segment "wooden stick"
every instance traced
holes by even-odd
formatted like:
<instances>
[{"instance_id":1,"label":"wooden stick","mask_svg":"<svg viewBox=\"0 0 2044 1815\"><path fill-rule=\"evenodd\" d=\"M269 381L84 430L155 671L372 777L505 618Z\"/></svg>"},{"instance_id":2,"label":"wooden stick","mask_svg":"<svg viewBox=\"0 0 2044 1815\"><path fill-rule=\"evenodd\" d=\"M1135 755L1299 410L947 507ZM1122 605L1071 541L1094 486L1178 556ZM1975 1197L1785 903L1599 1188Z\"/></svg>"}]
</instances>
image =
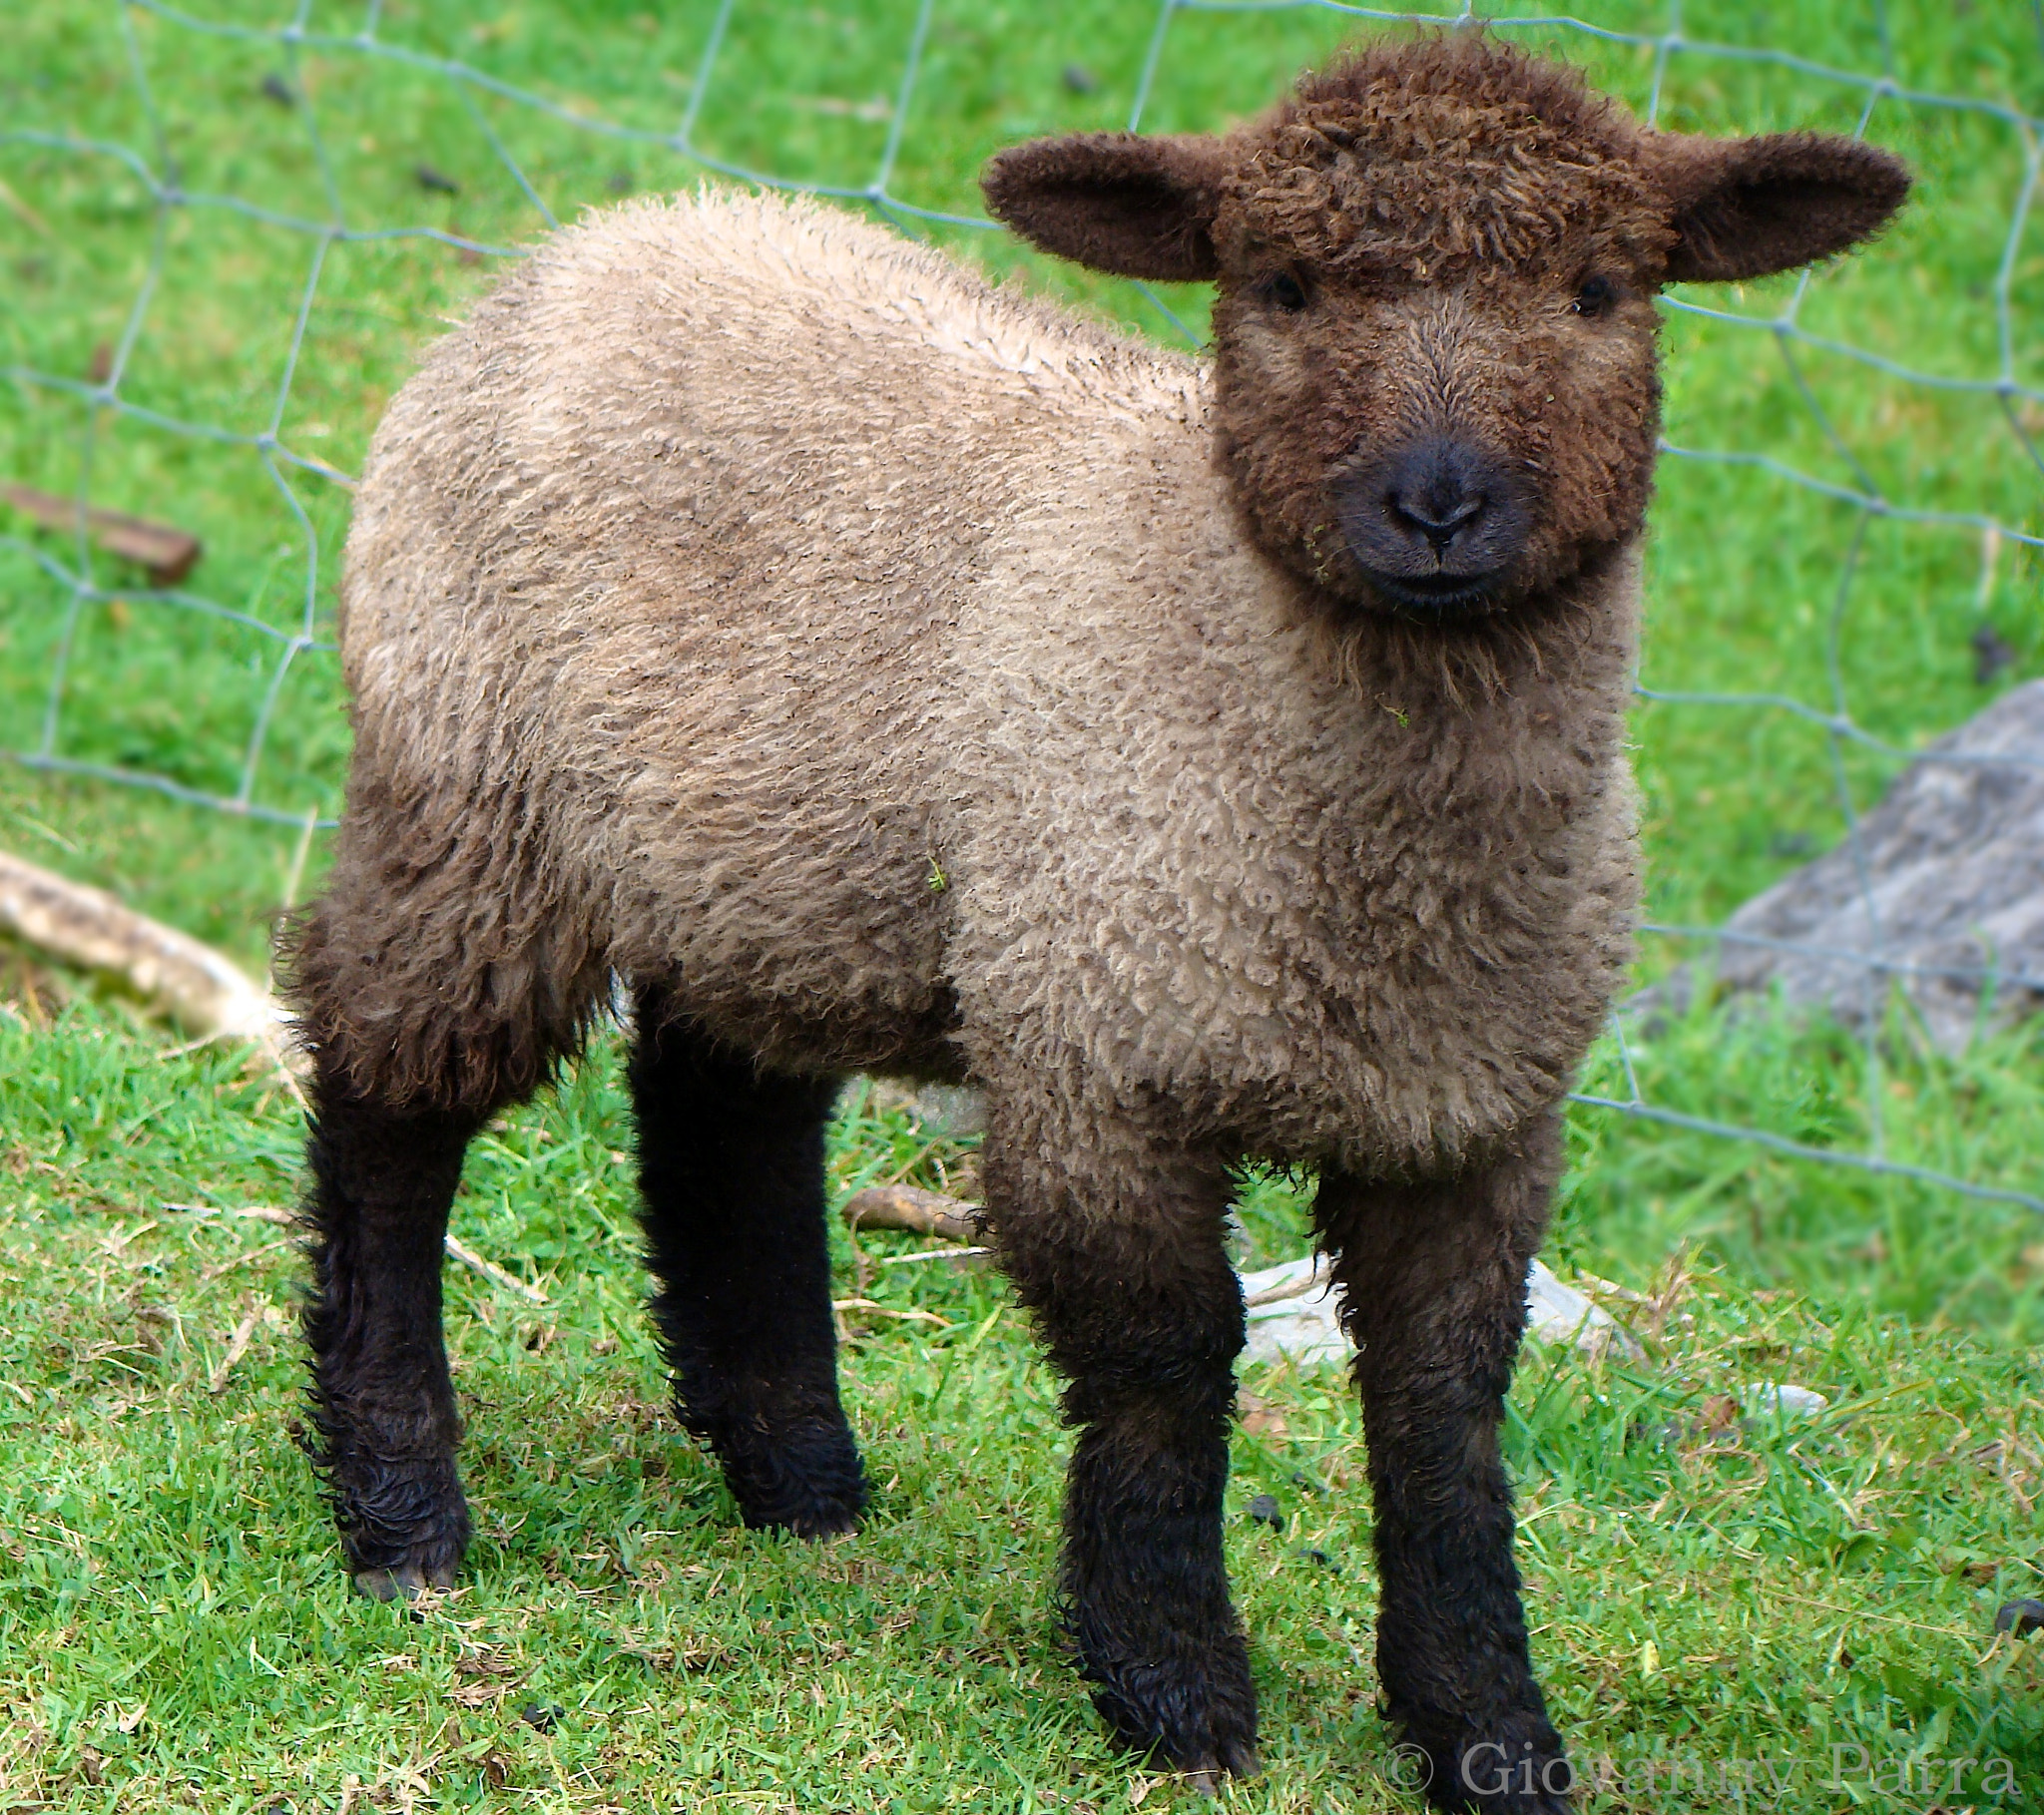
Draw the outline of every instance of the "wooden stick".
<instances>
[{"instance_id":1,"label":"wooden stick","mask_svg":"<svg viewBox=\"0 0 2044 1815\"><path fill-rule=\"evenodd\" d=\"M262 1255L294 1244L287 1238L263 1244L206 1269L201 1274L202 1281L209 1282L222 1276L226 1273Z\"/></svg>"},{"instance_id":2,"label":"wooden stick","mask_svg":"<svg viewBox=\"0 0 2044 1815\"><path fill-rule=\"evenodd\" d=\"M247 1313L235 1330L224 1358L212 1375L209 1382L209 1393L217 1397L224 1389L232 1371L245 1355L256 1327L261 1318L260 1308Z\"/></svg>"},{"instance_id":3,"label":"wooden stick","mask_svg":"<svg viewBox=\"0 0 2044 1815\"><path fill-rule=\"evenodd\" d=\"M1647 1295L1577 1268L1575 1276L1584 1291L1592 1297L1613 1297L1631 1305L1652 1306L1655 1301Z\"/></svg>"},{"instance_id":4,"label":"wooden stick","mask_svg":"<svg viewBox=\"0 0 2044 1815\"><path fill-rule=\"evenodd\" d=\"M40 234L46 237L51 236L52 230L48 222L19 196L4 180L0 180L0 206L4 206Z\"/></svg>"},{"instance_id":5,"label":"wooden stick","mask_svg":"<svg viewBox=\"0 0 2044 1815\"><path fill-rule=\"evenodd\" d=\"M839 1212L849 1227L894 1229L966 1243L976 1242L984 1231L984 1214L979 1207L942 1194L900 1185L884 1185L861 1190L846 1201Z\"/></svg>"},{"instance_id":6,"label":"wooden stick","mask_svg":"<svg viewBox=\"0 0 2044 1815\"><path fill-rule=\"evenodd\" d=\"M170 588L185 580L204 552L200 539L175 527L95 507L85 511L86 529L91 538L113 554L142 566L155 587ZM48 530L75 532L79 515L77 502L15 483L0 484L0 497Z\"/></svg>"},{"instance_id":7,"label":"wooden stick","mask_svg":"<svg viewBox=\"0 0 2044 1815\"><path fill-rule=\"evenodd\" d=\"M543 1306L550 1300L540 1287L521 1280L449 1233L444 1239L444 1250L449 1256L497 1284ZM189 1203L165 1203L164 1209L202 1216L224 1215L258 1220L286 1226L296 1225L300 1219L292 1212L263 1205L218 1210ZM210 1279L250 1258L285 1244L273 1242L207 1271L204 1277Z\"/></svg>"},{"instance_id":8,"label":"wooden stick","mask_svg":"<svg viewBox=\"0 0 2044 1815\"><path fill-rule=\"evenodd\" d=\"M954 1327L951 1322L934 1313L918 1309L899 1309L883 1306L867 1298L855 1297L832 1301L832 1312L840 1314L849 1311L904 1320L925 1321L946 1329Z\"/></svg>"},{"instance_id":9,"label":"wooden stick","mask_svg":"<svg viewBox=\"0 0 2044 1815\"><path fill-rule=\"evenodd\" d=\"M874 1262L874 1266L885 1267L937 1260L954 1264L993 1256L994 1250L986 1245L925 1250L902 1255L883 1257Z\"/></svg>"},{"instance_id":10,"label":"wooden stick","mask_svg":"<svg viewBox=\"0 0 2044 1815\"><path fill-rule=\"evenodd\" d=\"M1244 1300L1245 1308L1255 1308L1303 1296L1315 1290L1322 1289L1330 1282L1316 1269L1300 1279L1270 1287L1248 1295Z\"/></svg>"},{"instance_id":11,"label":"wooden stick","mask_svg":"<svg viewBox=\"0 0 2044 1815\"><path fill-rule=\"evenodd\" d=\"M135 912L104 891L75 882L11 854L0 852L0 928L76 966L112 974L194 1033L209 1038L238 1038L254 1042L284 1078L302 1106L298 1077L308 1069L307 1056L287 1038L291 1024L285 1012L225 956L188 935Z\"/></svg>"},{"instance_id":12,"label":"wooden stick","mask_svg":"<svg viewBox=\"0 0 2044 1815\"><path fill-rule=\"evenodd\" d=\"M543 1305L549 1302L547 1295L540 1287L523 1281L483 1256L450 1233L444 1239L445 1251L456 1260L499 1285L522 1295L535 1304Z\"/></svg>"},{"instance_id":13,"label":"wooden stick","mask_svg":"<svg viewBox=\"0 0 2044 1815\"><path fill-rule=\"evenodd\" d=\"M186 1213L198 1217L209 1217L223 1215L247 1219L255 1219L285 1226L294 1225L298 1219L293 1212L267 1206L255 1206L217 1209L206 1206L182 1202L165 1202L162 1207L165 1211Z\"/></svg>"}]
</instances>

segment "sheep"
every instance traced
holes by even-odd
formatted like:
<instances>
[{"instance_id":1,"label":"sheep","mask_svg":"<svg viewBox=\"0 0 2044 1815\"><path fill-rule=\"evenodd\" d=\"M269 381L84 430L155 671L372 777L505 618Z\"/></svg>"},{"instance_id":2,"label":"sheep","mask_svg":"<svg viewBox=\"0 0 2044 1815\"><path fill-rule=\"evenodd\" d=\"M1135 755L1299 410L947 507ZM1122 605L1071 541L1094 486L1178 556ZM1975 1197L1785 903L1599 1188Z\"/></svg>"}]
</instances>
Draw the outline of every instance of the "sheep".
<instances>
[{"instance_id":1,"label":"sheep","mask_svg":"<svg viewBox=\"0 0 2044 1815\"><path fill-rule=\"evenodd\" d=\"M1470 34L1358 47L1225 137L1074 136L1017 146L984 172L990 209L1035 245L1106 273L1217 283L1209 365L982 283L942 254L824 207L716 190L600 211L544 243L436 347L393 402L370 448L347 547L341 640L356 744L329 885L295 933L289 984L314 1067L306 1209L317 1276L307 1318L320 1461L356 1586L383 1598L450 1583L469 1534L440 1328L439 1250L466 1142L486 1118L541 1086L621 981L633 992L632 1090L654 1305L685 1425L714 1451L746 1524L820 1539L854 1528L868 1493L837 1389L824 1228L823 1128L847 1073L978 1086L989 1103L983 1181L1001 1261L1065 1385L1071 1456L1060 1585L1081 1669L1114 1736L1207 1784L1259 1769L1255 1691L1223 1565L1222 1504L1245 1306L1226 1246L1233 1168L1251 1157L1317 1168L1316 1223L1357 1345L1381 1597L1376 1656L1388 1714L1423 1752L1441 1806L1563 1808L1570 1768L1530 1666L1498 1428L1559 1159L1558 1107L1628 962L1637 887L1633 796L1622 743L1659 404L1654 293L1667 280L1752 278L1836 253L1879 228L1908 189L1900 163L1866 144L1799 134L1722 141L1649 131L1569 69Z\"/></svg>"}]
</instances>

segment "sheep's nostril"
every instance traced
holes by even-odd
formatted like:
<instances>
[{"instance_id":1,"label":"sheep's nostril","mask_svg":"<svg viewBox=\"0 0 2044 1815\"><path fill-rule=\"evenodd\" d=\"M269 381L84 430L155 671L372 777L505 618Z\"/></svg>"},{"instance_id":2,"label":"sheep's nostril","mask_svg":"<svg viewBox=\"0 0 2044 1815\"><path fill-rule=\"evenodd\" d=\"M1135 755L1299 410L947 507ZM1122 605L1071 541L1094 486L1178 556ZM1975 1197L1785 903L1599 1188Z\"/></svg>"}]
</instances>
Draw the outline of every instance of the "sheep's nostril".
<instances>
[{"instance_id":1,"label":"sheep's nostril","mask_svg":"<svg viewBox=\"0 0 2044 1815\"><path fill-rule=\"evenodd\" d=\"M1488 498L1482 494L1456 493L1444 498L1438 492L1415 494L1407 492L1389 494L1386 503L1392 515L1425 537L1436 551L1445 550L1461 531L1483 515L1488 505Z\"/></svg>"}]
</instances>

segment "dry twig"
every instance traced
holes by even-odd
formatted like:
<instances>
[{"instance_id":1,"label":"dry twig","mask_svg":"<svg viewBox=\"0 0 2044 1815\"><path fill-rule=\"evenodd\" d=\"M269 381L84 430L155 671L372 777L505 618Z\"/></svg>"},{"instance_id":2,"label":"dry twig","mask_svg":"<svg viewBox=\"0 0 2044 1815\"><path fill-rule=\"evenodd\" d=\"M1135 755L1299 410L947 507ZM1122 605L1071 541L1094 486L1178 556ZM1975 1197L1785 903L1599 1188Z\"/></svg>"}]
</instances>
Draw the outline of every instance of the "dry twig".
<instances>
[{"instance_id":1,"label":"dry twig","mask_svg":"<svg viewBox=\"0 0 2044 1815\"><path fill-rule=\"evenodd\" d=\"M232 1371L245 1355L256 1326L261 1319L262 1311L258 1308L248 1312L235 1329L224 1357L209 1379L209 1394L218 1397L224 1390Z\"/></svg>"},{"instance_id":2,"label":"dry twig","mask_svg":"<svg viewBox=\"0 0 2044 1815\"><path fill-rule=\"evenodd\" d=\"M541 1305L550 1302L543 1289L518 1278L450 1233L443 1239L446 1254L495 1283ZM188 1203L166 1203L163 1208L204 1217L221 1215L259 1220L285 1226L296 1226L299 1220L291 1211L265 1206L252 1206L219 1210ZM280 1242L268 1244L208 1270L204 1277L210 1279L252 1257L286 1244Z\"/></svg>"},{"instance_id":3,"label":"dry twig","mask_svg":"<svg viewBox=\"0 0 2044 1815\"><path fill-rule=\"evenodd\" d=\"M928 1322L947 1329L953 1327L950 1321L934 1313L918 1309L900 1309L884 1306L863 1296L832 1301L831 1307L834 1313L856 1312L867 1315Z\"/></svg>"},{"instance_id":4,"label":"dry twig","mask_svg":"<svg viewBox=\"0 0 2044 1815\"><path fill-rule=\"evenodd\" d=\"M1324 1290L1330 1282L1317 1268L1300 1278L1251 1293L1244 1300L1245 1308L1255 1308L1303 1296L1317 1290Z\"/></svg>"},{"instance_id":5,"label":"dry twig","mask_svg":"<svg viewBox=\"0 0 2044 1815\"><path fill-rule=\"evenodd\" d=\"M266 1243L209 1267L202 1272L201 1279L209 1282L262 1255L293 1245L289 1238Z\"/></svg>"},{"instance_id":6,"label":"dry twig","mask_svg":"<svg viewBox=\"0 0 2044 1815\"><path fill-rule=\"evenodd\" d=\"M222 1215L243 1219L258 1220L281 1226L294 1226L298 1219L292 1211L268 1206L246 1206L216 1210L199 1205L167 1201L163 1207L166 1211L190 1213L202 1217Z\"/></svg>"},{"instance_id":7,"label":"dry twig","mask_svg":"<svg viewBox=\"0 0 2044 1815\"><path fill-rule=\"evenodd\" d=\"M935 1260L949 1263L954 1266L991 1257L995 1250L986 1246L971 1246L917 1251L909 1254L884 1257L874 1262L874 1266L894 1266Z\"/></svg>"},{"instance_id":8,"label":"dry twig","mask_svg":"<svg viewBox=\"0 0 2044 1815\"><path fill-rule=\"evenodd\" d=\"M845 1201L840 1213L849 1228L894 1229L966 1243L976 1242L984 1231L984 1214L980 1207L937 1193L900 1185L882 1185L861 1190Z\"/></svg>"},{"instance_id":9,"label":"dry twig","mask_svg":"<svg viewBox=\"0 0 2044 1815\"><path fill-rule=\"evenodd\" d=\"M88 508L84 513L85 527L92 540L116 555L144 567L154 587L174 587L185 579L204 553L199 538L175 527L99 508ZM48 530L75 533L81 515L76 501L10 482L0 486L0 497Z\"/></svg>"},{"instance_id":10,"label":"dry twig","mask_svg":"<svg viewBox=\"0 0 2044 1815\"><path fill-rule=\"evenodd\" d=\"M289 1020L279 1006L224 955L185 934L135 912L104 891L74 882L11 854L0 852L0 928L73 965L114 975L189 1030L206 1038L240 1038L256 1044L303 1105L297 1077L305 1068L305 1056L288 1041Z\"/></svg>"},{"instance_id":11,"label":"dry twig","mask_svg":"<svg viewBox=\"0 0 2044 1815\"><path fill-rule=\"evenodd\" d=\"M450 1233L444 1239L445 1250L451 1257L492 1281L525 1297L534 1304L545 1305L548 1301L547 1294L539 1286L525 1282L480 1254Z\"/></svg>"}]
</instances>

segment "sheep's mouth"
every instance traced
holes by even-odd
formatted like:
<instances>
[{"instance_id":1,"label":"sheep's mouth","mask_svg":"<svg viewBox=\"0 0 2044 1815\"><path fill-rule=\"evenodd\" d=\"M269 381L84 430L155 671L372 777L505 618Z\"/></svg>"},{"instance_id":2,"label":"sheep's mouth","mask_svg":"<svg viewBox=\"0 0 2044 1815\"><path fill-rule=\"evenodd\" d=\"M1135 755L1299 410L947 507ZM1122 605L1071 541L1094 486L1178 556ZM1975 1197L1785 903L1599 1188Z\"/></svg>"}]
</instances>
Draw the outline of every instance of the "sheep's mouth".
<instances>
[{"instance_id":1,"label":"sheep's mouth","mask_svg":"<svg viewBox=\"0 0 2044 1815\"><path fill-rule=\"evenodd\" d=\"M1494 607L1504 576L1501 571L1470 575L1433 574L1427 575L1396 575L1364 568L1362 572L1369 585L1400 613L1432 621L1487 612Z\"/></svg>"}]
</instances>

